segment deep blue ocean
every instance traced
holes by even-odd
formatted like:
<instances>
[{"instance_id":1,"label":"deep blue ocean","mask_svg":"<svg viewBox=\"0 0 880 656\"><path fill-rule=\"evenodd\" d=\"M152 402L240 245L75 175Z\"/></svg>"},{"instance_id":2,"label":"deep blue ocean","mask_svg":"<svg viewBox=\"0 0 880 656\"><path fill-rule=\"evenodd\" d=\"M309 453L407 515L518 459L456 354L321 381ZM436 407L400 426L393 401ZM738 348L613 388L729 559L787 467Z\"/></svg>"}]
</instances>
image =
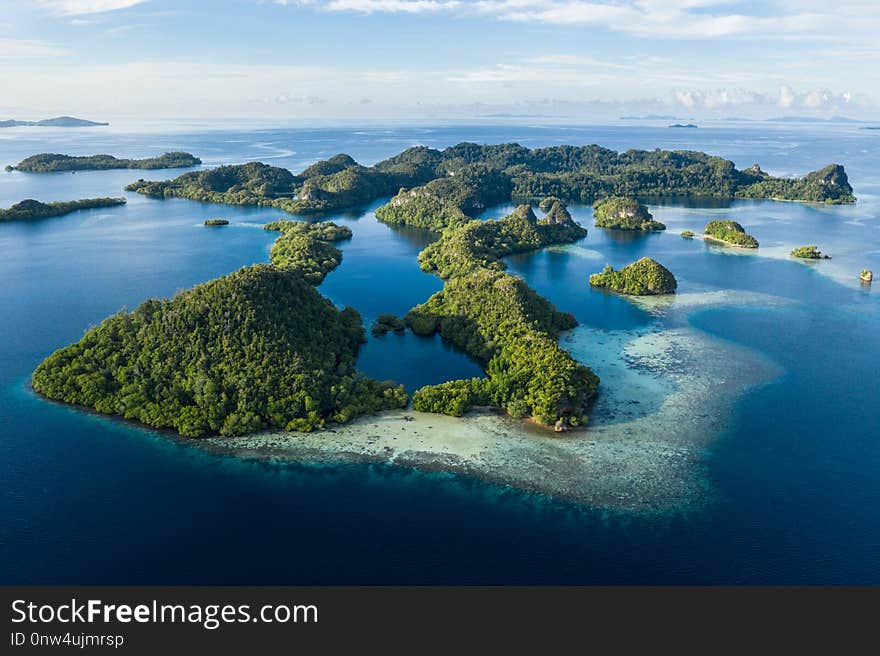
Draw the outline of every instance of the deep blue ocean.
<instances>
[{"instance_id":1,"label":"deep blue ocean","mask_svg":"<svg viewBox=\"0 0 880 656\"><path fill-rule=\"evenodd\" d=\"M313 466L265 464L207 452L187 441L42 400L29 389L29 375L41 360L114 312L267 259L275 234L261 230L279 211L146 198L129 192L125 207L91 210L42 221L0 225L0 584L93 584L690 583L880 583L880 289L858 284L860 268L880 269L880 133L849 124L742 123L682 130L636 125L601 127L511 126L225 129L214 126L70 129L18 128L0 130L0 166L39 152L147 157L171 150L192 151L208 166L257 160L295 170L341 151L368 165L418 143L440 148L462 141L493 143L515 141L527 146L597 143L610 148L682 148L706 151L780 175L800 175L834 161L845 165L859 202L846 208L741 200L720 208L665 201L648 205L667 233L625 238L592 226L590 207L571 208L590 234L574 249L558 249L511 258L509 268L586 326L610 335L657 325L655 315L623 298L590 289L586 277L607 262L617 267L649 254L677 274L680 294L728 291L732 300L687 314L688 327L747 349L774 364L780 373L733 400L703 452L712 501L691 511L648 515L589 508L458 476L375 465ZM420 272L415 258L431 237L420 231L396 231L374 220L376 204L329 218L352 228L355 237L342 245L344 262L319 288L336 303L358 308L367 326L381 312L400 314L441 288L440 280ZM481 373L472 362L440 341L407 335L371 338L359 355L359 368L371 377L397 379L411 391L421 385ZM181 171L120 171L39 174L0 173L0 208L29 197L45 201L122 195L124 185L140 177L163 180ZM717 217L734 218L761 240L761 253L736 253L677 235ZM785 257L791 247L815 243L835 259L807 264ZM212 216L231 220L228 227L207 230L201 223ZM773 303L737 303L744 294L762 295ZM502 216L509 208L499 207L484 216Z\"/></svg>"}]
</instances>

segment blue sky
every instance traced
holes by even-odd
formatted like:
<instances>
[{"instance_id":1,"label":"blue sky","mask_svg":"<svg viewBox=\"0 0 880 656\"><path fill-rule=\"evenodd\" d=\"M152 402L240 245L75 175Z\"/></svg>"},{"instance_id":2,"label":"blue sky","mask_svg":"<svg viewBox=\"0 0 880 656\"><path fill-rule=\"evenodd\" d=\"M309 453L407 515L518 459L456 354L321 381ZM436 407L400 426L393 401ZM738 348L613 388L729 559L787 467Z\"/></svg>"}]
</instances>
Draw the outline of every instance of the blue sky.
<instances>
[{"instance_id":1,"label":"blue sky","mask_svg":"<svg viewBox=\"0 0 880 656\"><path fill-rule=\"evenodd\" d=\"M789 115L879 117L880 4L878 0L507 0L53 0L5 0L0 22L0 117L32 118L65 113L91 117L307 119L356 118L464 118L507 114L553 116L590 120L651 113L700 118L740 116L755 118Z\"/></svg>"}]
</instances>

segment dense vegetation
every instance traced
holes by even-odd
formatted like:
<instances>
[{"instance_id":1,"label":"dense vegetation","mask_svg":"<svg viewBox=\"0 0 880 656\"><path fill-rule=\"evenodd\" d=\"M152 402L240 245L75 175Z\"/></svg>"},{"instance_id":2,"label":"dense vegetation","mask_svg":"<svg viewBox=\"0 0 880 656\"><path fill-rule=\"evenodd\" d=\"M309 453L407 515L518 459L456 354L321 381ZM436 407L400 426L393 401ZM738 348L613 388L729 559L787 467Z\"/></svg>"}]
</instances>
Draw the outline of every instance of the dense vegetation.
<instances>
[{"instance_id":1,"label":"dense vegetation","mask_svg":"<svg viewBox=\"0 0 880 656\"><path fill-rule=\"evenodd\" d=\"M402 387L365 378L355 371L355 358L364 333L359 314L350 308L339 311L312 286L314 266L297 260L297 255L313 259L322 255L298 248L277 259L278 264L247 267L164 300L148 300L132 313L119 312L85 334L81 341L59 350L40 364L33 376L34 389L46 397L85 406L161 428L170 428L186 436L196 437L213 433L237 435L268 427L307 431L324 426L328 421L345 422L361 414L405 406L408 398ZM315 235L341 232L337 226L319 224L314 228L291 228L279 238L305 239L332 247Z\"/></svg>"},{"instance_id":2,"label":"dense vegetation","mask_svg":"<svg viewBox=\"0 0 880 656\"><path fill-rule=\"evenodd\" d=\"M860 273L860 279L864 282L871 283L873 279L873 272L867 269L863 269Z\"/></svg>"},{"instance_id":3,"label":"dense vegetation","mask_svg":"<svg viewBox=\"0 0 880 656\"><path fill-rule=\"evenodd\" d=\"M127 186L126 191L133 191L157 198L181 197L201 201L238 205L272 206L281 201L288 201L293 192L295 177L285 169L254 162L231 166L223 166L213 169L188 172L173 180L165 181L148 181L141 179Z\"/></svg>"},{"instance_id":4,"label":"dense vegetation","mask_svg":"<svg viewBox=\"0 0 880 656\"><path fill-rule=\"evenodd\" d=\"M418 390L413 399L416 410L459 415L472 405L494 405L517 417L531 416L541 423L551 424L563 415L575 424L585 420L587 403L595 396L598 379L591 371L571 358L556 342L559 332L576 326L576 322L571 315L559 312L545 299L537 294L520 279L502 272L479 268L447 281L442 291L408 313L406 323L423 334L438 331L446 339L478 361L486 369L487 379L455 381Z\"/></svg>"},{"instance_id":5,"label":"dense vegetation","mask_svg":"<svg viewBox=\"0 0 880 656\"><path fill-rule=\"evenodd\" d=\"M596 226L606 228L624 230L657 231L665 230L666 226L660 222L654 221L652 216L645 206L633 198L615 196L596 201L593 206Z\"/></svg>"},{"instance_id":6,"label":"dense vegetation","mask_svg":"<svg viewBox=\"0 0 880 656\"><path fill-rule=\"evenodd\" d=\"M501 202L554 197L566 202L590 203L604 197L644 195L664 196L677 195L724 197L778 197L810 201L849 202L853 195L842 167L835 164L796 180L772 178L756 167L740 171L728 160L693 151L632 150L621 153L597 146L558 146L531 150L517 144L483 145L462 143L441 151L417 146L367 168L343 153L313 164L297 175L276 167L253 163L189 173L165 182L136 181L127 189L157 197L178 197L238 205L274 206L294 214L320 213L365 204L381 197L397 194L394 202L379 213L381 220L393 224L420 225L436 231L462 220L462 216Z\"/></svg>"},{"instance_id":7,"label":"dense vegetation","mask_svg":"<svg viewBox=\"0 0 880 656\"><path fill-rule=\"evenodd\" d=\"M404 321L392 314L380 314L376 319L371 328L371 333L375 336L382 336L390 332L394 332L398 334L404 333L406 329L406 325Z\"/></svg>"},{"instance_id":8,"label":"dense vegetation","mask_svg":"<svg viewBox=\"0 0 880 656\"><path fill-rule=\"evenodd\" d=\"M574 327L577 323L572 315L560 312L519 278L506 274L499 257L556 243L566 243L583 237L587 232L572 221L564 205L557 198L542 204L547 214L540 222L529 205L520 206L510 215L500 220L482 222L474 221L444 229L440 239L419 254L422 268L436 273L446 280L443 290L409 312L403 320L416 334L429 335L439 332L443 337L468 354L485 368L486 378L454 381L420 388L413 396L414 409L459 416L474 405L491 405L503 409L516 418L530 416L540 423L551 424L562 418L573 426L586 421L586 408L597 392L598 379L592 371L577 362L556 343L559 332Z\"/></svg>"},{"instance_id":9,"label":"dense vegetation","mask_svg":"<svg viewBox=\"0 0 880 656\"><path fill-rule=\"evenodd\" d=\"M13 205L7 209L0 209L0 221L25 220L37 219L61 216L78 210L85 209L109 207L121 205L126 203L125 198L94 198L71 201L43 203L32 199L27 199Z\"/></svg>"},{"instance_id":10,"label":"dense vegetation","mask_svg":"<svg viewBox=\"0 0 880 656\"><path fill-rule=\"evenodd\" d=\"M283 234L275 241L270 252L270 260L274 265L299 274L307 281L315 285L320 284L329 272L336 268L342 262L342 252L329 242L351 238L351 229L328 222L318 223L309 223L284 220L267 224L266 229L279 231Z\"/></svg>"},{"instance_id":11,"label":"dense vegetation","mask_svg":"<svg viewBox=\"0 0 880 656\"><path fill-rule=\"evenodd\" d=\"M760 244L754 237L746 233L745 229L737 222L730 220L714 220L706 224L705 231L705 235L709 237L726 243L730 245L747 248L757 248Z\"/></svg>"},{"instance_id":12,"label":"dense vegetation","mask_svg":"<svg viewBox=\"0 0 880 656\"><path fill-rule=\"evenodd\" d=\"M473 221L445 230L440 239L430 245L419 254L420 267L426 272L435 272L443 279L469 272L477 267L503 271L506 267L500 258L515 253L533 250L549 245L573 242L586 236L587 231L573 221L564 206L556 200L549 208L548 215L539 221L529 205L518 206L509 216L499 220Z\"/></svg>"},{"instance_id":13,"label":"dense vegetation","mask_svg":"<svg viewBox=\"0 0 880 656\"><path fill-rule=\"evenodd\" d=\"M606 265L602 272L590 276L589 281L592 286L604 288L620 293L631 295L658 295L674 293L677 287L677 281L671 272L653 259L645 257L616 271L610 265Z\"/></svg>"},{"instance_id":14,"label":"dense vegetation","mask_svg":"<svg viewBox=\"0 0 880 656\"><path fill-rule=\"evenodd\" d=\"M843 166L836 164L831 164L820 170L808 174L801 179L773 178L762 173L762 179L737 191L736 197L749 198L765 198L819 202L830 204L854 203L856 199Z\"/></svg>"},{"instance_id":15,"label":"dense vegetation","mask_svg":"<svg viewBox=\"0 0 880 656\"><path fill-rule=\"evenodd\" d=\"M684 238L688 238L688 239L692 238L696 235L693 231L689 230L683 230L680 235Z\"/></svg>"},{"instance_id":16,"label":"dense vegetation","mask_svg":"<svg viewBox=\"0 0 880 656\"><path fill-rule=\"evenodd\" d=\"M388 203L378 208L375 213L377 219L387 224L401 226L405 225L427 229L436 232L440 232L446 228L459 226L471 220L462 210L424 188L420 188L412 191L402 190Z\"/></svg>"},{"instance_id":17,"label":"dense vegetation","mask_svg":"<svg viewBox=\"0 0 880 656\"><path fill-rule=\"evenodd\" d=\"M229 224L228 220L220 218L213 218L205 220L204 225L207 226L224 226Z\"/></svg>"},{"instance_id":18,"label":"dense vegetation","mask_svg":"<svg viewBox=\"0 0 880 656\"><path fill-rule=\"evenodd\" d=\"M47 153L36 154L25 159L15 166L6 168L27 172L38 173L61 171L127 169L158 169L191 167L201 164L201 160L191 154L183 152L169 152L157 157L142 159L120 159L110 155L104 154L89 156L70 156L61 154Z\"/></svg>"},{"instance_id":19,"label":"dense vegetation","mask_svg":"<svg viewBox=\"0 0 880 656\"><path fill-rule=\"evenodd\" d=\"M792 257L807 259L827 259L828 257L821 252L816 245L808 245L795 248L791 252Z\"/></svg>"}]
</instances>

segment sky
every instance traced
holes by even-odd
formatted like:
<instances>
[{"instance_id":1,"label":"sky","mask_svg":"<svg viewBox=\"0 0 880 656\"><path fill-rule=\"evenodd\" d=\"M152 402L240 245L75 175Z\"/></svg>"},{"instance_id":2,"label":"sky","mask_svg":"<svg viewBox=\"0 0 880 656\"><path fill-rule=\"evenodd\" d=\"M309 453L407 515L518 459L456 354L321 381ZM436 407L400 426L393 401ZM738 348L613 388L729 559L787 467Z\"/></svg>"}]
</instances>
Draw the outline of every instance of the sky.
<instances>
[{"instance_id":1,"label":"sky","mask_svg":"<svg viewBox=\"0 0 880 656\"><path fill-rule=\"evenodd\" d=\"M4 0L0 20L0 118L32 119L65 114L94 119L239 118L261 120L401 119L541 117L607 121L625 116L660 115L694 119L798 116L880 118L880 0L201 0Z\"/></svg>"}]
</instances>

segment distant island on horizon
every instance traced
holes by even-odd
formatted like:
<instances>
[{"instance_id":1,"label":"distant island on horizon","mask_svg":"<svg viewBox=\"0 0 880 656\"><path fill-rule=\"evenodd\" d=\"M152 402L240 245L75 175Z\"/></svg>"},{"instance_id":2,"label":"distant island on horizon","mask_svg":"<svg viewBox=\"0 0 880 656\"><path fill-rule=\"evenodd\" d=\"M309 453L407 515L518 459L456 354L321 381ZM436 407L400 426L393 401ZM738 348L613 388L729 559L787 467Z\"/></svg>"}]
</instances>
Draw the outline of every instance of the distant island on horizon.
<instances>
[{"instance_id":1,"label":"distant island on horizon","mask_svg":"<svg viewBox=\"0 0 880 656\"><path fill-rule=\"evenodd\" d=\"M25 121L13 119L4 120L0 120L0 128L33 126L40 127L64 127L68 128L83 127L109 126L109 122L99 122L87 120L69 116L58 117L33 121Z\"/></svg>"},{"instance_id":2,"label":"distant island on horizon","mask_svg":"<svg viewBox=\"0 0 880 656\"><path fill-rule=\"evenodd\" d=\"M691 123L684 124L678 123L667 126L670 128L687 128L694 129L692 128L697 128L699 127L695 124Z\"/></svg>"}]
</instances>

